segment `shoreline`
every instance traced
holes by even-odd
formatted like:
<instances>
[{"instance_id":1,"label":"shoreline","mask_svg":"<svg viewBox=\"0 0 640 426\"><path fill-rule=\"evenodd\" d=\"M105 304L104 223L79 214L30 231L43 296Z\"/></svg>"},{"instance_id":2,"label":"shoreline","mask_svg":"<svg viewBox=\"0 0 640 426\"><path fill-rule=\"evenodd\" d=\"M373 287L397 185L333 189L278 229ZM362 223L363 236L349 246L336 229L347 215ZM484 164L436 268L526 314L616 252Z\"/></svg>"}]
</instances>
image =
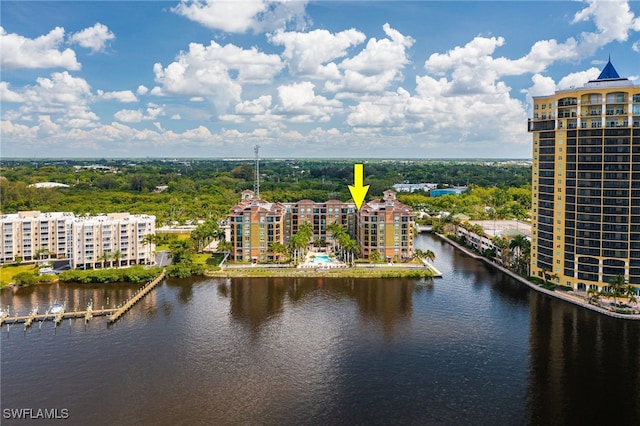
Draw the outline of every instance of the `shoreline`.
<instances>
[{"instance_id":1,"label":"shoreline","mask_svg":"<svg viewBox=\"0 0 640 426\"><path fill-rule=\"evenodd\" d=\"M561 290L552 291L541 287L531 282L517 274L498 264L486 258L471 251L467 248L461 245L447 237L438 233L433 234L469 256L477 260L481 260L486 264L526 285L532 289L539 292L563 301L568 302L573 304L613 318L631 320L640 320L640 314L622 314L605 309L582 301L576 297L565 293Z\"/></svg>"},{"instance_id":2,"label":"shoreline","mask_svg":"<svg viewBox=\"0 0 640 426\"><path fill-rule=\"evenodd\" d=\"M205 271L204 276L214 278L273 277L275 278L279 277L340 278L438 278L442 276L440 272L429 266L412 267L392 266L385 265L375 265L360 267L338 268L306 268L266 267L263 265L240 267L234 267L226 266L217 271Z\"/></svg>"}]
</instances>

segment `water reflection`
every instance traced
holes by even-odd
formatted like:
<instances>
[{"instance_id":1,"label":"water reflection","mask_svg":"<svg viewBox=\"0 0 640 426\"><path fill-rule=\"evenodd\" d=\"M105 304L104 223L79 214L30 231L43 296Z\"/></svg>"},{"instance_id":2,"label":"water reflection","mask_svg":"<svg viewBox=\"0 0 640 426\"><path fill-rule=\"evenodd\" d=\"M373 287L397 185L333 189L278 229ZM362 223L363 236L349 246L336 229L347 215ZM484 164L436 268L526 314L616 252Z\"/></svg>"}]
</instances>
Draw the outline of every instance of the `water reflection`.
<instances>
[{"instance_id":1,"label":"water reflection","mask_svg":"<svg viewBox=\"0 0 640 426\"><path fill-rule=\"evenodd\" d=\"M2 399L3 407L68 407L74 418L64 424L438 424L640 424L640 323L611 319L539 294L429 236L420 236L416 246L436 252L436 265L445 275L430 284L412 280L282 278L166 280L112 327L106 327L104 319L95 318L86 327L81 319L56 332L51 324L27 332L2 330ZM93 299L95 306L120 303L139 288L133 285L54 285L1 291L1 303L25 313L37 302L43 307L55 299L81 305Z\"/></svg>"},{"instance_id":2,"label":"water reflection","mask_svg":"<svg viewBox=\"0 0 640 426\"><path fill-rule=\"evenodd\" d=\"M585 310L566 303L561 303L538 293L531 293L530 359L529 404L531 424L640 424L640 337L637 322L614 319Z\"/></svg>"},{"instance_id":3,"label":"water reflection","mask_svg":"<svg viewBox=\"0 0 640 426\"><path fill-rule=\"evenodd\" d=\"M282 315L287 304L296 305L319 296L340 300L355 300L361 317L380 322L386 334L392 331L394 323L411 316L412 310L412 299L417 281L370 279L306 278L251 278L227 280L218 284L218 294L230 298L230 311L233 318L249 325L254 332L258 331L264 324ZM433 283L417 284L421 291L433 289Z\"/></svg>"}]
</instances>

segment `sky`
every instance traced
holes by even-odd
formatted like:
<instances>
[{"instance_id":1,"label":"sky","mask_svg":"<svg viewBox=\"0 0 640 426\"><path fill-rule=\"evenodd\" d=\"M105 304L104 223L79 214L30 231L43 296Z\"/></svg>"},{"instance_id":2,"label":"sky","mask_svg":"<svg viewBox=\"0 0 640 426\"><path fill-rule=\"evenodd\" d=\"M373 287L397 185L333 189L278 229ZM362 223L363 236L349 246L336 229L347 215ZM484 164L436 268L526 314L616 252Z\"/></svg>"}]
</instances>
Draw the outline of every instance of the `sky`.
<instances>
[{"instance_id":1,"label":"sky","mask_svg":"<svg viewBox=\"0 0 640 426\"><path fill-rule=\"evenodd\" d=\"M262 158L531 158L531 135L526 132L532 96L552 94L556 90L578 87L597 76L609 58L620 75L640 84L640 1L621 1L335 1L241 0L229 1L1 1L0 8L0 156L4 158L120 158L124 157L205 158L251 157L257 144Z\"/></svg>"}]
</instances>

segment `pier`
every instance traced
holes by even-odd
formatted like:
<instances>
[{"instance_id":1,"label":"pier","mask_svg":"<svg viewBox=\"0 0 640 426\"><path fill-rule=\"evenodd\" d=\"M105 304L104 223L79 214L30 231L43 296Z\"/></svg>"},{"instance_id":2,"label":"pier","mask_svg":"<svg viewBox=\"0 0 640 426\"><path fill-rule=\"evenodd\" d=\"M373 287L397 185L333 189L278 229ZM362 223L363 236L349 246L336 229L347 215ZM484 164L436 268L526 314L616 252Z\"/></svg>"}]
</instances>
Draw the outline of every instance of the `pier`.
<instances>
[{"instance_id":1,"label":"pier","mask_svg":"<svg viewBox=\"0 0 640 426\"><path fill-rule=\"evenodd\" d=\"M21 315L9 316L8 309L4 310L0 316L0 326L6 324L9 326L16 324L23 323L25 327L25 331L35 322L53 321L56 327L65 319L79 319L83 318L86 325L92 317L106 316L109 324L115 323L119 318L139 301L155 287L165 276L166 271L164 269L160 275L135 292L132 296L116 308L98 309L94 309L92 301L88 303L86 310L66 311L63 308L60 312L52 313L49 309L46 313L38 314L37 307L33 308L28 315Z\"/></svg>"},{"instance_id":2,"label":"pier","mask_svg":"<svg viewBox=\"0 0 640 426\"><path fill-rule=\"evenodd\" d=\"M115 323L118 319L141 299L150 291L164 278L166 271L164 268L160 275L145 286L139 290L120 307L110 314L108 320L109 323Z\"/></svg>"},{"instance_id":3,"label":"pier","mask_svg":"<svg viewBox=\"0 0 640 426\"><path fill-rule=\"evenodd\" d=\"M19 316L7 317L3 318L2 324L8 324L23 323L31 325L33 322L38 321L54 320L58 324L65 319L86 318L87 313L90 312L92 316L105 316L109 315L117 310L115 307L110 309L93 310L89 311L76 311L62 312L55 315L50 313L38 314L32 314Z\"/></svg>"}]
</instances>

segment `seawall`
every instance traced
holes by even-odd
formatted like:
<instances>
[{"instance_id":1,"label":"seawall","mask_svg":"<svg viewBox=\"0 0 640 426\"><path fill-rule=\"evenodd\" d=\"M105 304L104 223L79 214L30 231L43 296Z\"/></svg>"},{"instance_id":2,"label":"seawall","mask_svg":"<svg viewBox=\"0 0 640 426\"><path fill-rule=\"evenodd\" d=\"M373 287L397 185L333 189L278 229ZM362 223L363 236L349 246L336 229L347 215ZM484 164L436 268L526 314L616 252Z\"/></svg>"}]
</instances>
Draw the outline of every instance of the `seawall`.
<instances>
[{"instance_id":1,"label":"seawall","mask_svg":"<svg viewBox=\"0 0 640 426\"><path fill-rule=\"evenodd\" d=\"M445 236L437 233L433 234L437 236L451 245L473 258L481 261L495 269L511 277L528 286L534 290L556 298L605 315L616 318L630 320L640 320L640 315L636 314L622 314L610 311L609 310L586 303L574 297L565 294L561 291L552 291L541 287L487 258L479 255Z\"/></svg>"}]
</instances>

